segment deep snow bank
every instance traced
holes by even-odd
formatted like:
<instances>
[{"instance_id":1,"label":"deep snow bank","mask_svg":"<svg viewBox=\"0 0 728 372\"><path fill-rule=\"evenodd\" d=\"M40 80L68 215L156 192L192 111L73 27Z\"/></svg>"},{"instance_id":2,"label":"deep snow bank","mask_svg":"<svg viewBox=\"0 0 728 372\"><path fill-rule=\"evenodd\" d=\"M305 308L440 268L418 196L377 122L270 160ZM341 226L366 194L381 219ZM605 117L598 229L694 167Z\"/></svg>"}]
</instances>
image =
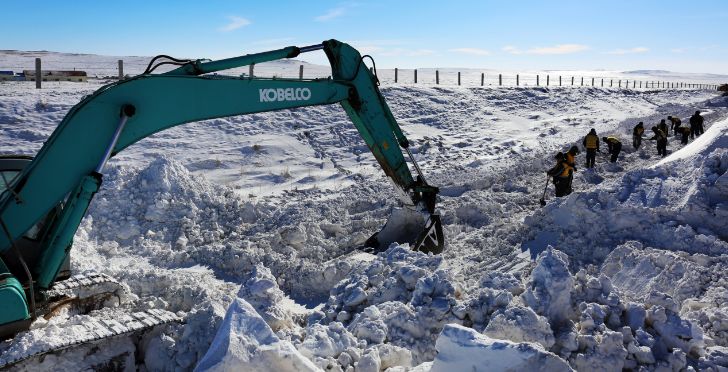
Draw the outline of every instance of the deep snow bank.
<instances>
[{"instance_id":1,"label":"deep snow bank","mask_svg":"<svg viewBox=\"0 0 728 372\"><path fill-rule=\"evenodd\" d=\"M207 355L215 360L234 361L243 349L245 355L264 344L274 349L279 348L280 339L289 340L302 355L324 370L378 371L397 366L407 368L417 365L416 371L440 370L467 364L499 360L498 365L510 365L516 370L528 370L538 362L559 369L568 366L577 370L619 371L623 368L684 368L689 363L707 368L722 360L720 348L710 348L697 322L685 319L673 297L654 288L644 297L644 303L631 302L616 290L607 275L592 276L583 269L573 275L569 270L569 260L565 254L550 248L541 253L530 276L521 280L507 274L485 274L481 281L482 287L471 293L460 293L458 282L439 269L440 258L410 251L405 247L393 246L367 265L363 273L344 280L331 290L331 297L322 311L311 311L308 317L277 331L278 338L271 338L266 327L265 339L237 336L226 328L218 335ZM257 311L277 316L259 316L251 312L252 307L232 306L225 319L266 319L269 325L280 325L280 318L287 318L276 284L263 274L255 273L239 292L241 299L267 303Z\"/></svg>"}]
</instances>

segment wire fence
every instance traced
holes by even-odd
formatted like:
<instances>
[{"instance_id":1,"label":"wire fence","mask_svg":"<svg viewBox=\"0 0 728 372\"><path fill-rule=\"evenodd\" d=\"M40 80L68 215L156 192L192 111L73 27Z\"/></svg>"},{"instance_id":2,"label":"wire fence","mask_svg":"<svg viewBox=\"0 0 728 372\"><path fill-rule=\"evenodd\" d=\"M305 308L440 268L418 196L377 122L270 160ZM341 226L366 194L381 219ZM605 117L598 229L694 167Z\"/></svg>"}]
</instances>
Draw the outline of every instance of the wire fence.
<instances>
[{"instance_id":1,"label":"wire fence","mask_svg":"<svg viewBox=\"0 0 728 372\"><path fill-rule=\"evenodd\" d=\"M529 72L523 73L492 70L458 69L448 68L396 69L377 69L376 74L382 84L414 84L477 87L589 87L631 89L704 89L717 90L720 84L713 81L690 80L686 81L677 76L648 76L627 73L617 76L608 72L586 71L576 73L564 71L556 72ZM147 69L149 57L131 57L115 60L111 57L84 55L78 55L78 59L34 58L17 59L0 63L0 80L15 80L36 81L38 87L40 81L65 80L62 73L72 71L85 72L86 76L83 80L92 79L113 80L141 74ZM331 73L330 68L294 60L269 62L224 71L225 75L262 77L286 79L302 79L327 78ZM155 73L170 71L178 66L161 66ZM35 62L35 68L32 67L31 61ZM52 70L57 75L49 75Z\"/></svg>"}]
</instances>

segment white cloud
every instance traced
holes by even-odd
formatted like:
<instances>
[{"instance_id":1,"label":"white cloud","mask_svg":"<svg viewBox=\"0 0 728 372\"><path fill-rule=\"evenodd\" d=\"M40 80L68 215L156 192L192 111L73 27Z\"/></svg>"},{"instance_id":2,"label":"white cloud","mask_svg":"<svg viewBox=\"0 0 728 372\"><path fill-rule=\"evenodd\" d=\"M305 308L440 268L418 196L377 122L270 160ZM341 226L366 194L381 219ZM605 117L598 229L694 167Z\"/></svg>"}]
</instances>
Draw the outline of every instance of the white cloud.
<instances>
[{"instance_id":1,"label":"white cloud","mask_svg":"<svg viewBox=\"0 0 728 372\"><path fill-rule=\"evenodd\" d=\"M670 52L675 53L684 53L686 50L682 48L673 48L675 49L670 49Z\"/></svg>"},{"instance_id":2,"label":"white cloud","mask_svg":"<svg viewBox=\"0 0 728 372\"><path fill-rule=\"evenodd\" d=\"M448 50L452 52L467 54L472 55L486 56L491 54L488 50L476 48L456 48Z\"/></svg>"},{"instance_id":3,"label":"white cloud","mask_svg":"<svg viewBox=\"0 0 728 372\"><path fill-rule=\"evenodd\" d=\"M345 8L341 7L337 7L339 8L334 8L327 11L325 14L315 17L315 20L321 22L325 22L336 18L341 16L345 14Z\"/></svg>"},{"instance_id":4,"label":"white cloud","mask_svg":"<svg viewBox=\"0 0 728 372\"><path fill-rule=\"evenodd\" d=\"M504 51L508 53L515 54L520 54L522 53L519 49L514 46L505 46L501 49Z\"/></svg>"},{"instance_id":5,"label":"white cloud","mask_svg":"<svg viewBox=\"0 0 728 372\"><path fill-rule=\"evenodd\" d=\"M633 47L635 48L623 49L616 49L611 51L605 52L605 54L620 55L628 54L643 53L644 53L650 50L649 49L644 47Z\"/></svg>"},{"instance_id":6,"label":"white cloud","mask_svg":"<svg viewBox=\"0 0 728 372\"><path fill-rule=\"evenodd\" d=\"M218 31L223 32L230 32L245 26L246 26L252 23L249 20L245 18L237 16L228 16L229 23L219 28L218 27Z\"/></svg>"},{"instance_id":7,"label":"white cloud","mask_svg":"<svg viewBox=\"0 0 728 372\"><path fill-rule=\"evenodd\" d=\"M569 54L584 51L589 49L589 47L584 45L576 44L561 44L556 46L548 47L539 47L530 49L525 52L528 54L537 54L541 55L554 54Z\"/></svg>"},{"instance_id":8,"label":"white cloud","mask_svg":"<svg viewBox=\"0 0 728 372\"><path fill-rule=\"evenodd\" d=\"M516 54L525 54L544 55L567 54L575 53L587 50L590 48L586 45L576 44L559 44L559 45L548 47L538 47L532 48L525 50L525 51L513 46L506 46L501 49L507 53Z\"/></svg>"},{"instance_id":9,"label":"white cloud","mask_svg":"<svg viewBox=\"0 0 728 372\"><path fill-rule=\"evenodd\" d=\"M434 55L435 51L434 50L426 49L418 49L414 50L406 51L405 55L414 57L419 56Z\"/></svg>"}]
</instances>

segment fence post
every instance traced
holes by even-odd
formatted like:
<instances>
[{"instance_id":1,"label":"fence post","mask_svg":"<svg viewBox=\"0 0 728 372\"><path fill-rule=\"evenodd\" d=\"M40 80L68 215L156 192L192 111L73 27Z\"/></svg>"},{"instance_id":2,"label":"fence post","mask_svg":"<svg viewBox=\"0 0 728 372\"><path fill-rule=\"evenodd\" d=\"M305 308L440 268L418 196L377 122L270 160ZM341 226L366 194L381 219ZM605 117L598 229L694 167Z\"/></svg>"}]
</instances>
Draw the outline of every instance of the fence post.
<instances>
[{"instance_id":1,"label":"fence post","mask_svg":"<svg viewBox=\"0 0 728 372\"><path fill-rule=\"evenodd\" d=\"M562 78L563 77L559 76L559 86L562 86Z\"/></svg>"},{"instance_id":2,"label":"fence post","mask_svg":"<svg viewBox=\"0 0 728 372\"><path fill-rule=\"evenodd\" d=\"M547 75L546 86L549 86L550 82L550 77L551 76Z\"/></svg>"},{"instance_id":3,"label":"fence post","mask_svg":"<svg viewBox=\"0 0 728 372\"><path fill-rule=\"evenodd\" d=\"M481 73L481 86L484 86L484 78L485 74L483 73Z\"/></svg>"},{"instance_id":4,"label":"fence post","mask_svg":"<svg viewBox=\"0 0 728 372\"><path fill-rule=\"evenodd\" d=\"M458 86L462 85L461 84L461 74L462 73L458 72Z\"/></svg>"},{"instance_id":5,"label":"fence post","mask_svg":"<svg viewBox=\"0 0 728 372\"><path fill-rule=\"evenodd\" d=\"M592 77L591 85L593 88L595 80L595 79L596 78Z\"/></svg>"},{"instance_id":6,"label":"fence post","mask_svg":"<svg viewBox=\"0 0 728 372\"><path fill-rule=\"evenodd\" d=\"M305 66L301 65L299 67L299 80L303 79L303 75L304 67Z\"/></svg>"},{"instance_id":7,"label":"fence post","mask_svg":"<svg viewBox=\"0 0 728 372\"><path fill-rule=\"evenodd\" d=\"M604 80L602 77L601 82L601 87L604 87Z\"/></svg>"},{"instance_id":8,"label":"fence post","mask_svg":"<svg viewBox=\"0 0 728 372\"><path fill-rule=\"evenodd\" d=\"M537 75L536 78L537 78L536 81L536 85L539 86L539 82L540 84L539 79L539 75Z\"/></svg>"},{"instance_id":9,"label":"fence post","mask_svg":"<svg viewBox=\"0 0 728 372\"><path fill-rule=\"evenodd\" d=\"M499 86L502 86L502 74L499 74Z\"/></svg>"},{"instance_id":10,"label":"fence post","mask_svg":"<svg viewBox=\"0 0 728 372\"><path fill-rule=\"evenodd\" d=\"M41 59L36 57L35 62L35 71L36 85L36 89L41 89L41 79L42 81L41 74Z\"/></svg>"},{"instance_id":11,"label":"fence post","mask_svg":"<svg viewBox=\"0 0 728 372\"><path fill-rule=\"evenodd\" d=\"M252 79L254 74L254 65L256 64L252 63L253 64L249 65L249 79Z\"/></svg>"},{"instance_id":12,"label":"fence post","mask_svg":"<svg viewBox=\"0 0 728 372\"><path fill-rule=\"evenodd\" d=\"M633 89L637 88L636 87L636 81L633 81Z\"/></svg>"},{"instance_id":13,"label":"fence post","mask_svg":"<svg viewBox=\"0 0 728 372\"><path fill-rule=\"evenodd\" d=\"M571 84L573 87L574 83L574 78L572 75L571 80Z\"/></svg>"},{"instance_id":14,"label":"fence post","mask_svg":"<svg viewBox=\"0 0 728 372\"><path fill-rule=\"evenodd\" d=\"M414 72L414 83L417 83L417 69L415 69Z\"/></svg>"},{"instance_id":15,"label":"fence post","mask_svg":"<svg viewBox=\"0 0 728 372\"><path fill-rule=\"evenodd\" d=\"M394 82L397 83L398 81L398 68L395 68L394 74L395 72Z\"/></svg>"},{"instance_id":16,"label":"fence post","mask_svg":"<svg viewBox=\"0 0 728 372\"><path fill-rule=\"evenodd\" d=\"M584 84L584 79L585 78L581 77L581 81L580 85L583 86Z\"/></svg>"},{"instance_id":17,"label":"fence post","mask_svg":"<svg viewBox=\"0 0 728 372\"><path fill-rule=\"evenodd\" d=\"M613 87L613 79L610 79L610 87Z\"/></svg>"},{"instance_id":18,"label":"fence post","mask_svg":"<svg viewBox=\"0 0 728 372\"><path fill-rule=\"evenodd\" d=\"M436 70L436 85L439 85L439 70Z\"/></svg>"},{"instance_id":19,"label":"fence post","mask_svg":"<svg viewBox=\"0 0 728 372\"><path fill-rule=\"evenodd\" d=\"M119 80L123 80L124 79L123 64L123 60L119 59L121 60L118 60L118 78Z\"/></svg>"},{"instance_id":20,"label":"fence post","mask_svg":"<svg viewBox=\"0 0 728 372\"><path fill-rule=\"evenodd\" d=\"M640 81L640 87L639 87L641 90L642 86L642 81Z\"/></svg>"},{"instance_id":21,"label":"fence post","mask_svg":"<svg viewBox=\"0 0 728 372\"><path fill-rule=\"evenodd\" d=\"M517 74L516 77L516 85L519 86L519 74Z\"/></svg>"}]
</instances>

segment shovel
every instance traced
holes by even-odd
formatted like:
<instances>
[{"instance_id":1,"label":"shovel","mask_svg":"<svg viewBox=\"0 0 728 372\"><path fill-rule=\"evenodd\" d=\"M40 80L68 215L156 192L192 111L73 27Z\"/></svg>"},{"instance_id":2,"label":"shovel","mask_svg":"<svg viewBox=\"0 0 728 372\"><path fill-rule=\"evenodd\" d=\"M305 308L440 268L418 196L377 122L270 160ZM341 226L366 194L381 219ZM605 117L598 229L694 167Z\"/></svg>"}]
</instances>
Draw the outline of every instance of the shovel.
<instances>
[{"instance_id":1,"label":"shovel","mask_svg":"<svg viewBox=\"0 0 728 372\"><path fill-rule=\"evenodd\" d=\"M543 194L539 201L539 202L542 207L546 205L545 197L549 182L549 178L547 175L546 182L546 183Z\"/></svg>"}]
</instances>

